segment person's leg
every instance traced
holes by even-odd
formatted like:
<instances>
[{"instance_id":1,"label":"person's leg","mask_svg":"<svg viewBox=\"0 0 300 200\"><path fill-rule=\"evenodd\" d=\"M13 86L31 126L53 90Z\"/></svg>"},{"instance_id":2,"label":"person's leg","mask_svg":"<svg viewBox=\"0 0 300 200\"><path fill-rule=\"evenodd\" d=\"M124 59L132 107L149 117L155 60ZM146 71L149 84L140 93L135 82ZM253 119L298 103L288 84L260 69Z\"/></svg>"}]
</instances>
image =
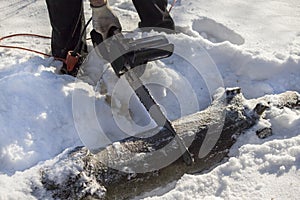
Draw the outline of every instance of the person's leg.
<instances>
[{"instance_id":1,"label":"person's leg","mask_svg":"<svg viewBox=\"0 0 300 200\"><path fill-rule=\"evenodd\" d=\"M78 42L82 38L79 38L81 31L84 26L84 21L83 4L82 0L46 0L47 5L49 14L50 21L52 28L52 38L51 45L52 55L56 57L65 58L69 50L73 50ZM82 47L86 52L85 37L82 42Z\"/></svg>"},{"instance_id":2,"label":"person's leg","mask_svg":"<svg viewBox=\"0 0 300 200\"><path fill-rule=\"evenodd\" d=\"M168 2L167 0L132 0L141 20L140 24L139 22L139 26L140 28L147 27L158 27L165 28L173 30L175 29L174 21L172 19L167 10L167 6Z\"/></svg>"}]
</instances>

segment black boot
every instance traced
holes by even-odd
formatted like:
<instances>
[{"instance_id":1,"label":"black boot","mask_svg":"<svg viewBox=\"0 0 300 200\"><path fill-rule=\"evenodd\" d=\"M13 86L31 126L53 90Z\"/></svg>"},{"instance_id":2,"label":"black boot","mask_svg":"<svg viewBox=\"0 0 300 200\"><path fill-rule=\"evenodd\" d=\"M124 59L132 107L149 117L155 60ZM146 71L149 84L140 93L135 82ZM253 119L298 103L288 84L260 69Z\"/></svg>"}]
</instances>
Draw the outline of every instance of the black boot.
<instances>
[{"instance_id":1,"label":"black boot","mask_svg":"<svg viewBox=\"0 0 300 200\"><path fill-rule=\"evenodd\" d=\"M175 30L175 27L174 22L167 10L168 1L166 0L133 0L133 3L138 13L141 20L142 21L138 23L140 28L144 28L151 27L155 29L155 27L167 29L171 30L169 31L171 32Z\"/></svg>"},{"instance_id":2,"label":"black boot","mask_svg":"<svg viewBox=\"0 0 300 200\"><path fill-rule=\"evenodd\" d=\"M81 42L80 46L81 52L78 53L87 53L87 48L85 38L79 38L85 23L83 9L83 4L82 0L46 0L47 5L51 24L52 28L52 35L51 48L53 56L58 57L65 59L68 52L69 51L74 49L78 42Z\"/></svg>"}]
</instances>

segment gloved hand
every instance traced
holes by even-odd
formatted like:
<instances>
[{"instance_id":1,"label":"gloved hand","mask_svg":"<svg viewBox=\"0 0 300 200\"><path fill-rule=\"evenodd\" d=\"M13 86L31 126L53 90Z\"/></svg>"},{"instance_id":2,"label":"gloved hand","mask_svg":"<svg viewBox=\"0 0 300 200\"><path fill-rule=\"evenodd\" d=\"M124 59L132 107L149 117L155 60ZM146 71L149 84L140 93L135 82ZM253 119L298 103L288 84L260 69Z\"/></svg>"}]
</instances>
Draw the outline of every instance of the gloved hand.
<instances>
[{"instance_id":1,"label":"gloved hand","mask_svg":"<svg viewBox=\"0 0 300 200\"><path fill-rule=\"evenodd\" d=\"M110 8L107 4L105 4L99 7L94 7L96 6L91 5L92 11L92 19L93 27L97 32L101 34L104 40L111 36L109 32L111 30L112 26L113 28L121 30L121 25L118 18L115 16Z\"/></svg>"}]
</instances>

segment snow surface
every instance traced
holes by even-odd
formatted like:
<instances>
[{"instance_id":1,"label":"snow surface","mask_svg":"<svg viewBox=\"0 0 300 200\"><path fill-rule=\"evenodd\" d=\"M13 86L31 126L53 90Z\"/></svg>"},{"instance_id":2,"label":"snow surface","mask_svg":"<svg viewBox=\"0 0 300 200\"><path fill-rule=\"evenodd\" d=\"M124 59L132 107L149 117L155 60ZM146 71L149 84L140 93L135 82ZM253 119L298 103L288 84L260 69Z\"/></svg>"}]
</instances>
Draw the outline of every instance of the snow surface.
<instances>
[{"instance_id":1,"label":"snow surface","mask_svg":"<svg viewBox=\"0 0 300 200\"><path fill-rule=\"evenodd\" d=\"M172 93L161 87L152 88L158 101L162 104L170 119L175 119L181 116L207 107L212 99L206 84L213 85L212 89L222 84L226 87L241 87L246 98L257 98L267 94L276 94L289 90L300 92L300 6L299 0L244 1L240 0L226 1L180 0L171 12L180 33L167 37L175 44L176 48L190 55L193 62L201 63L203 80L187 69L189 65L176 56L152 64L143 79L150 82L159 79L165 87L174 89ZM0 177L0 199L35 199L42 195L34 193L32 185L40 187L39 167L43 165L52 166L63 151L82 144L76 130L76 121L73 117L72 99L75 89L82 91L84 95L80 100L95 101L99 109L95 114L103 120L104 130L114 141L123 137L112 118L110 108L107 104L109 96L93 92L94 85L100 88L105 84L109 94L113 94L115 85L118 81L109 68L103 75L103 82L97 84L97 79L108 66L99 66L97 73L91 74L87 82L79 85L74 84L75 79L69 76L62 76L55 73L60 67L61 63L50 58L44 58L28 52L0 48L0 55ZM300 111L285 108L266 111L266 120L261 119L256 126L240 137L230 152L230 158L210 171L192 175L185 175L178 181L136 198L155 199L297 199L300 194L300 138L299 134L300 120ZM51 31L45 1L39 0L8 1L0 0L0 37L14 33L26 32L50 35ZM124 30L133 30L137 27L138 17L130 0L110 0L110 4L120 18ZM130 122L131 117L136 123L142 125L150 122L144 115L137 115L142 107L131 106L133 110L130 114L121 95L115 104L120 117L120 123ZM22 46L46 52L50 52L50 40L21 37L5 40L0 43ZM180 112L178 102L172 101L172 94L181 97L189 95L186 88L190 84L198 102L183 98L181 105L192 105ZM272 125L274 135L263 140L257 138L255 132L259 127ZM85 117L86 127L93 127L93 121L88 114L79 117L81 122ZM221 82L218 74L211 74L211 60L215 63L221 76ZM84 1L87 19L91 14L88 1ZM184 84L178 74L184 74L189 84ZM135 129L134 125L128 124L130 130ZM72 170L72 166L62 166ZM137 104L134 100L130 104ZM207 53L212 59L207 58Z\"/></svg>"}]
</instances>

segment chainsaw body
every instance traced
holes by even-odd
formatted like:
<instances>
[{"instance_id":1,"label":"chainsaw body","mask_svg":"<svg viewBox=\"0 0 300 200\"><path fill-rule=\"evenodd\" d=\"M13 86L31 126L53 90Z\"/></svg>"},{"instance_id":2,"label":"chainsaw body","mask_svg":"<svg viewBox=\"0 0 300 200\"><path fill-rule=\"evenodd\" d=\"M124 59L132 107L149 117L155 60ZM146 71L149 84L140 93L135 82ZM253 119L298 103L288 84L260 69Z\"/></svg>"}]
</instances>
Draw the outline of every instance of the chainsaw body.
<instances>
[{"instance_id":1,"label":"chainsaw body","mask_svg":"<svg viewBox=\"0 0 300 200\"><path fill-rule=\"evenodd\" d=\"M102 57L112 64L115 74L119 77L124 75L127 81L141 102L157 125L166 129L172 134L180 149L182 158L187 165L191 165L193 162L193 157L186 146L184 142L177 134L171 123L167 118L153 97L148 89L143 83L138 74L132 69L138 66L145 67L148 62L157 60L171 56L174 50L174 45L170 43L166 37L161 35L138 39L126 38L121 34L114 34L114 36L104 41L100 44L94 44L96 47L96 51L100 53ZM101 37L97 39L101 42ZM93 35L91 34L93 42Z\"/></svg>"},{"instance_id":2,"label":"chainsaw body","mask_svg":"<svg viewBox=\"0 0 300 200\"><path fill-rule=\"evenodd\" d=\"M170 43L166 37L161 35L148 37L140 39L125 38L122 34L117 34L110 38L104 41L100 38L98 38L102 36L95 33L91 33L92 39L97 52L106 60L111 63L112 66L116 75L119 77L129 70L137 66L143 65L148 62L157 60L168 57L172 55L174 50L174 45Z\"/></svg>"}]
</instances>

